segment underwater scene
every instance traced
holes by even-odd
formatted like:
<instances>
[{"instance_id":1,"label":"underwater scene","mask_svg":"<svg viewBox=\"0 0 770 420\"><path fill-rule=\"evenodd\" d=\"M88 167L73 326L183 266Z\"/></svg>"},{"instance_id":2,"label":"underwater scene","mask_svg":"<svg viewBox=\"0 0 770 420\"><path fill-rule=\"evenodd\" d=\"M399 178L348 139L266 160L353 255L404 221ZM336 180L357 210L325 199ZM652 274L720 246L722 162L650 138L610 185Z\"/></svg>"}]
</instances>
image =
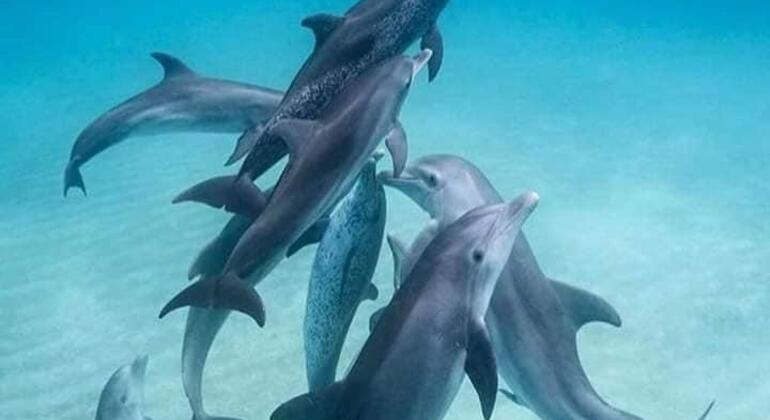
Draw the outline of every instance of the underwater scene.
<instances>
[{"instance_id":1,"label":"underwater scene","mask_svg":"<svg viewBox=\"0 0 770 420\"><path fill-rule=\"evenodd\" d=\"M0 15L0 410L9 420L235 420L498 420L767 419L770 405L770 4L758 1L454 0L341 0L39 1L3 0Z\"/></svg>"}]
</instances>

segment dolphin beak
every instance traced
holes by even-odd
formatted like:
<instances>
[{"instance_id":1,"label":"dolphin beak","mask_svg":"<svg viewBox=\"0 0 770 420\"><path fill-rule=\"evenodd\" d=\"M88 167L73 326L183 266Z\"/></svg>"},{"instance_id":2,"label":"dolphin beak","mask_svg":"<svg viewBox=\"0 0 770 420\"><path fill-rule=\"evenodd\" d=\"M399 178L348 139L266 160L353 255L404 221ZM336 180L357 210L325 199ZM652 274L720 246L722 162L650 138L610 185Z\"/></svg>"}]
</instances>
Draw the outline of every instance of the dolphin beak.
<instances>
[{"instance_id":1,"label":"dolphin beak","mask_svg":"<svg viewBox=\"0 0 770 420\"><path fill-rule=\"evenodd\" d=\"M395 177L391 171L383 171L378 174L378 180L382 185L396 189L411 199L416 204L427 211L430 197L430 193L421 179L412 175L407 167L399 177Z\"/></svg>"},{"instance_id":2,"label":"dolphin beak","mask_svg":"<svg viewBox=\"0 0 770 420\"><path fill-rule=\"evenodd\" d=\"M429 61L433 54L433 50L425 48L418 55L413 58L413 67L412 78L413 80L426 65Z\"/></svg>"},{"instance_id":3,"label":"dolphin beak","mask_svg":"<svg viewBox=\"0 0 770 420\"><path fill-rule=\"evenodd\" d=\"M520 229L521 227L537 206L540 200L540 196L535 192L527 192L519 196L514 200L508 204L505 213L505 218L508 222L510 228Z\"/></svg>"}]
</instances>

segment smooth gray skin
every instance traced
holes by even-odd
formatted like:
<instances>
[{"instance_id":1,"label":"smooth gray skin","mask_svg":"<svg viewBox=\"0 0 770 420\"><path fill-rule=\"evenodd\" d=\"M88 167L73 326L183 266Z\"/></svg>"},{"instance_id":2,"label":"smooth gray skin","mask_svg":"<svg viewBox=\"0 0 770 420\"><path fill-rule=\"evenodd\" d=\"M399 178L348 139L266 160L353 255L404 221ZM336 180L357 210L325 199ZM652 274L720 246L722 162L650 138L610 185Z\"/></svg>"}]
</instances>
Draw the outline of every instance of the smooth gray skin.
<instances>
[{"instance_id":1,"label":"smooth gray skin","mask_svg":"<svg viewBox=\"0 0 770 420\"><path fill-rule=\"evenodd\" d=\"M497 392L497 376L494 357L484 319L495 284L507 260L521 226L537 204L538 196L529 192L509 204L499 204L475 209L444 229L428 246L382 316L345 379L320 392L299 397L286 403L273 413L271 420L438 420L443 418L457 393L467 372L480 395L485 418L491 417Z\"/></svg>"},{"instance_id":2,"label":"smooth gray skin","mask_svg":"<svg viewBox=\"0 0 770 420\"><path fill-rule=\"evenodd\" d=\"M248 84L210 78L197 74L178 59L167 54L155 53L151 55L160 63L165 72L164 79L158 84L111 109L91 123L78 137L72 149L69 162L65 170L64 192L65 196L72 186L86 191L79 169L84 164L103 151L130 137L182 132L236 133L245 130L270 118L283 98L282 92Z\"/></svg>"},{"instance_id":3,"label":"smooth gray skin","mask_svg":"<svg viewBox=\"0 0 770 420\"><path fill-rule=\"evenodd\" d=\"M500 374L510 388L506 395L519 404L530 409L541 418L551 420L575 419L588 420L627 420L639 418L610 406L593 389L580 363L576 346L576 332L587 322L600 321L620 327L621 321L616 311L604 300L588 292L548 279L540 268L523 232L519 236L493 296L487 319L498 360ZM448 155L430 155L422 158L406 168L400 178L395 178L384 172L380 177L384 184L402 191L419 205L437 221L441 230L468 211L479 206L502 202L501 197L481 171L469 162L459 157ZM407 253L407 261L419 255L422 251L418 245Z\"/></svg>"},{"instance_id":4,"label":"smooth gray skin","mask_svg":"<svg viewBox=\"0 0 770 420\"><path fill-rule=\"evenodd\" d=\"M359 304L366 299L376 300L378 294L377 289L371 282L378 260L382 243L386 218L386 205L384 188L376 179L376 162L373 158L364 168L354 188L340 203L331 215L329 226L317 250L311 271L304 323L304 344L309 391L318 391L334 383L339 359L345 339Z\"/></svg>"},{"instance_id":5,"label":"smooth gray skin","mask_svg":"<svg viewBox=\"0 0 770 420\"><path fill-rule=\"evenodd\" d=\"M357 77L386 60L402 53L417 40L422 38L421 48L431 49L434 54L429 65L429 76L431 80L437 75L443 59L443 45L436 21L449 0L361 0L341 18L321 13L307 18L301 23L314 31L316 38L315 49L296 76L274 116L263 126L257 126L244 133L229 163L237 161L244 153L251 152L240 169L240 174L255 179L279 161L288 151L287 145L277 136L273 134L271 128L283 118L316 119L321 115L332 100L354 82Z\"/></svg>"},{"instance_id":6,"label":"smooth gray skin","mask_svg":"<svg viewBox=\"0 0 770 420\"><path fill-rule=\"evenodd\" d=\"M133 363L119 368L109 379L101 393L95 418L97 420L151 420L143 415L144 405L144 381L148 360L147 356L137 357Z\"/></svg>"},{"instance_id":7,"label":"smooth gray skin","mask_svg":"<svg viewBox=\"0 0 770 420\"><path fill-rule=\"evenodd\" d=\"M335 100L319 120L284 120L274 128L275 133L285 139L292 147L291 158L263 211L240 239L222 271L222 276L204 279L185 289L167 304L161 312L161 318L172 310L185 306L193 306L217 309L234 309L250 315L260 325L264 325L264 313L260 299L252 287L262 280L283 257L291 244L322 216L326 214L351 188L361 170L385 135L391 132L402 133L397 118L415 75L431 56L430 50L425 50L415 58L401 56L392 58L358 78L354 84Z\"/></svg>"}]
</instances>

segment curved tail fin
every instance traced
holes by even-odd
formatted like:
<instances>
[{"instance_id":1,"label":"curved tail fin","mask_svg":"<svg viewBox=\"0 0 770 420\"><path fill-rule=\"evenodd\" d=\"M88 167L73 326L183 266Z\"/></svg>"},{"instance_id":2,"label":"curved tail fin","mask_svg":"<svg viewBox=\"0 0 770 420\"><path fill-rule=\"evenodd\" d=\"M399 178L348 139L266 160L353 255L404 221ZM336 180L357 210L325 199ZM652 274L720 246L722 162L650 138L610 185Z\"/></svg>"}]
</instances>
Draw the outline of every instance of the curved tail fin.
<instances>
[{"instance_id":1,"label":"curved tail fin","mask_svg":"<svg viewBox=\"0 0 770 420\"><path fill-rule=\"evenodd\" d=\"M65 198L68 194L69 189L74 187L80 189L85 196L87 193L82 176L80 172L80 163L78 159L71 159L68 163L65 169L64 188L63 195L64 193Z\"/></svg>"},{"instance_id":2,"label":"curved tail fin","mask_svg":"<svg viewBox=\"0 0 770 420\"><path fill-rule=\"evenodd\" d=\"M267 202L267 196L247 178L232 176L222 176L213 178L202 182L181 193L171 202L175 204L183 202L199 202L215 208L223 208L228 211L254 219L261 213Z\"/></svg>"},{"instance_id":3,"label":"curved tail fin","mask_svg":"<svg viewBox=\"0 0 770 420\"><path fill-rule=\"evenodd\" d=\"M261 298L254 288L233 274L221 276L206 277L192 284L183 290L168 302L160 312L159 318L163 318L169 313L177 309L189 306L212 309L234 310L246 314L256 321L259 326L263 327L265 323L265 315L264 306Z\"/></svg>"}]
</instances>

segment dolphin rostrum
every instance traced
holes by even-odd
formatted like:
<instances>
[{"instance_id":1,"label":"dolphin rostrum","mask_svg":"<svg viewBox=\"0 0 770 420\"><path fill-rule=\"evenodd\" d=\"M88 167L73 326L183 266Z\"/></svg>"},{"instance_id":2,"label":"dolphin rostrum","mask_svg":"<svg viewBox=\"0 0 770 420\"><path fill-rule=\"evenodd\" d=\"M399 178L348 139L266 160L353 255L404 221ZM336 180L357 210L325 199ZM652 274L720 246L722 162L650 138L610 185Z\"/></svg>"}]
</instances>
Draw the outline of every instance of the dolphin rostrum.
<instances>
[{"instance_id":1,"label":"dolphin rostrum","mask_svg":"<svg viewBox=\"0 0 770 420\"><path fill-rule=\"evenodd\" d=\"M431 80L438 74L443 58L443 43L436 21L449 0L361 0L343 16L324 14L313 15L303 20L302 25L312 30L316 39L315 49L296 76L274 116L266 124L257 125L243 134L229 163L234 163L247 153L251 152L241 167L240 174L256 179L285 155L289 149L283 139L273 133L272 127L284 118L316 119L336 96L345 89L361 74L385 60L402 53L418 39L422 38L421 48L433 50L433 55L429 64L429 76Z\"/></svg>"},{"instance_id":2,"label":"dolphin rostrum","mask_svg":"<svg viewBox=\"0 0 770 420\"><path fill-rule=\"evenodd\" d=\"M137 357L133 363L122 367L115 371L106 384L101 393L96 413L95 420L151 420L144 416L144 381L148 360L147 356Z\"/></svg>"},{"instance_id":3,"label":"dolphin rostrum","mask_svg":"<svg viewBox=\"0 0 770 420\"><path fill-rule=\"evenodd\" d=\"M616 409L604 401L593 388L580 363L576 342L577 329L590 322L602 322L619 327L622 321L614 308L603 299L587 291L547 278L540 268L523 232L518 237L495 290L486 319L489 326L500 373L510 389L502 393L520 406L528 408L541 418L548 420L576 419L587 420L639 420L637 416ZM465 159L450 155L431 155L422 158L407 167L398 179L387 173L380 174L381 182L406 194L433 218L433 222L419 237L432 236L475 207L503 202L500 195L480 170ZM389 236L389 242L401 268L399 276L408 275L414 260L423 252L425 239L419 240L409 250L399 241Z\"/></svg>"},{"instance_id":4,"label":"dolphin rostrum","mask_svg":"<svg viewBox=\"0 0 770 420\"><path fill-rule=\"evenodd\" d=\"M304 343L309 391L321 390L335 381L337 366L344 342L358 306L365 299L377 299L378 290L371 281L378 261L384 232L386 211L385 194L383 187L376 179L376 162L374 157L364 168L355 187L337 207L331 215L329 225L320 243L313 263L308 291L304 327Z\"/></svg>"},{"instance_id":5,"label":"dolphin rostrum","mask_svg":"<svg viewBox=\"0 0 770 420\"><path fill-rule=\"evenodd\" d=\"M238 209L249 214L260 213L236 245L220 275L206 278L193 284L174 297L161 311L161 318L174 309L186 306L237 310L250 316L260 325L264 325L264 307L253 286L264 278L283 257L290 246L312 225L325 214L349 191L366 162L386 135L388 148L393 155L394 168L404 165L406 136L397 118L415 75L431 57L431 50L424 50L416 57L397 56L364 73L330 105L317 121L284 119L272 129L292 147L291 158L268 202L251 181L241 182L241 178L231 182L205 181L184 194L187 198L231 209Z\"/></svg>"},{"instance_id":6,"label":"dolphin rostrum","mask_svg":"<svg viewBox=\"0 0 770 420\"><path fill-rule=\"evenodd\" d=\"M239 132L269 119L282 99L282 92L248 84L205 77L197 74L179 59L163 53L153 53L152 57L160 63L165 73L163 80L153 87L131 98L103 114L82 131L72 148L70 159L65 170L64 189L65 196L71 187L79 188L85 193L86 189L79 168L98 154L129 137L151 135L174 132L205 132L224 133Z\"/></svg>"},{"instance_id":7,"label":"dolphin rostrum","mask_svg":"<svg viewBox=\"0 0 770 420\"><path fill-rule=\"evenodd\" d=\"M473 210L441 231L429 244L383 314L346 377L324 390L292 399L274 412L270 420L439 420L443 418L456 395L467 373L480 398L483 416L488 420L492 414L497 396L497 373L495 357L484 320L495 284L509 256L521 226L537 204L538 196L529 192L508 204L490 205Z\"/></svg>"}]
</instances>

